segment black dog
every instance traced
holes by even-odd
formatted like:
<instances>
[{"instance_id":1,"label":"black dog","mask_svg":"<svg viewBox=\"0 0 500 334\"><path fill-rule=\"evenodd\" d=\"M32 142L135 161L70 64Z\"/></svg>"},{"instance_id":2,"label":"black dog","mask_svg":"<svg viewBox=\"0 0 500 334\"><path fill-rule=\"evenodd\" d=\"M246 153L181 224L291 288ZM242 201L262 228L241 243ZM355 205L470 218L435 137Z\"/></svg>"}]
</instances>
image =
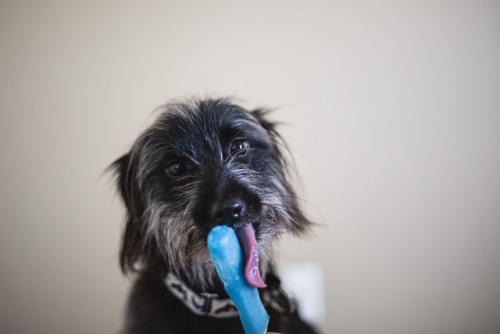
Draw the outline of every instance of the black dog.
<instances>
[{"instance_id":1,"label":"black dog","mask_svg":"<svg viewBox=\"0 0 500 334\"><path fill-rule=\"evenodd\" d=\"M127 209L128 214L121 252L121 266L124 273L139 272L139 277L135 284L128 303L124 333L244 333L233 303L229 299L217 274L207 247L207 235L214 226L222 224L229 225L239 232L245 226L259 246L260 271L268 287L258 290L270 316L269 331L284 333L314 333L311 327L299 319L293 299L280 286L280 282L273 272L272 243L281 233L288 232L299 234L305 231L311 224L298 207L296 197L287 180L286 164L280 149L282 143L273 123L266 121L263 110L248 111L225 99L189 100L168 103L158 119L135 142L129 153L117 160L111 167L117 175L119 188Z\"/></svg>"}]
</instances>

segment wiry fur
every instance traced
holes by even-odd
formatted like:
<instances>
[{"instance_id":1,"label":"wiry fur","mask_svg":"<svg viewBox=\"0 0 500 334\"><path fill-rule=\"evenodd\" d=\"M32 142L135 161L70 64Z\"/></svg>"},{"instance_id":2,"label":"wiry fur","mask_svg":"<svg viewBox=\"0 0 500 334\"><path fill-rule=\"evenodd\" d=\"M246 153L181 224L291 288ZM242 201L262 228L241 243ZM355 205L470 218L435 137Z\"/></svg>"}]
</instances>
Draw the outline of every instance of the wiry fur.
<instances>
[{"instance_id":1,"label":"wiry fur","mask_svg":"<svg viewBox=\"0 0 500 334\"><path fill-rule=\"evenodd\" d=\"M154 298L145 300L149 284L151 292L158 288L158 295L168 295L160 283L168 271L185 280L194 291L224 293L207 248L206 239L211 228L220 223L213 216L213 206L225 198L239 197L246 204L245 223L253 223L260 251L261 273L272 269L272 243L282 232L301 234L310 224L300 210L294 193L287 180L286 165L281 150L281 140L273 124L265 119L265 110L248 111L234 104L229 99L211 99L203 100L187 99L166 104L155 123L140 135L129 152L115 162L112 167L118 177L119 188L127 209L127 219L120 258L122 270L126 273L139 272L141 276L130 299L126 332L153 332L152 327L164 333L177 333L176 326L167 321L173 321L165 313L163 321L156 316L161 301ZM245 140L249 145L248 151L232 151L231 144L238 140ZM183 174L173 176L167 168L178 162L184 169ZM208 324L201 332L210 333ZM240 330L238 326L230 332L235 333ZM150 315L144 312L150 308ZM222 329L213 332L223 333Z\"/></svg>"}]
</instances>

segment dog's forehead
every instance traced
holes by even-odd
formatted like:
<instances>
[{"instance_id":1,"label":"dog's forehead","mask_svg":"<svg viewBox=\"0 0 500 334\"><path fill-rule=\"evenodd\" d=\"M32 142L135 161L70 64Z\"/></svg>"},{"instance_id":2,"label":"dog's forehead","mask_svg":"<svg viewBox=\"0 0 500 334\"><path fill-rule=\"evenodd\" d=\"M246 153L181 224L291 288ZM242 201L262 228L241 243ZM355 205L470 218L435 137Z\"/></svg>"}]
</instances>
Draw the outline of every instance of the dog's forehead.
<instances>
[{"instance_id":1,"label":"dog's forehead","mask_svg":"<svg viewBox=\"0 0 500 334\"><path fill-rule=\"evenodd\" d=\"M237 138L256 138L262 141L271 141L269 135L254 115L246 110L234 104L219 101L218 103L210 103L184 104L173 107L167 108L154 127L161 131L162 135L168 140L168 150L177 155L185 155L190 157L200 155L196 153L202 151L208 153L222 150L226 141Z\"/></svg>"},{"instance_id":2,"label":"dog's forehead","mask_svg":"<svg viewBox=\"0 0 500 334\"><path fill-rule=\"evenodd\" d=\"M248 111L236 105L227 103L209 104L201 103L194 108L178 108L167 111L167 122L169 126L181 127L185 130L190 130L194 133L199 133L205 135L216 135L225 134L224 131L248 131L258 135L266 135L266 132L257 119Z\"/></svg>"}]
</instances>

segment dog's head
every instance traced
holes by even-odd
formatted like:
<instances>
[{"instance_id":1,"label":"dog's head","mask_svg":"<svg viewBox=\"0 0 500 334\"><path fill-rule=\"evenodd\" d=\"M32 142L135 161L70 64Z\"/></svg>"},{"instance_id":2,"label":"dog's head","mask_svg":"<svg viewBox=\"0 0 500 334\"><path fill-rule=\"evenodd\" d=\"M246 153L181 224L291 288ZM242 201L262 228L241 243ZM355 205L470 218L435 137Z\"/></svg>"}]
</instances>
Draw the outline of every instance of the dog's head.
<instances>
[{"instance_id":1,"label":"dog's head","mask_svg":"<svg viewBox=\"0 0 500 334\"><path fill-rule=\"evenodd\" d=\"M215 269L209 254L206 241L209 231L216 225L225 224L236 228L244 224L253 226L260 249L261 266L263 270L270 258L271 242L284 231L298 234L305 230L309 224L297 205L297 199L287 180L286 164L281 151L281 141L274 124L267 121L262 110L248 111L224 99L212 100L188 100L167 104L154 124L141 134L129 152L114 163L112 167L118 176L119 188L127 209L128 214L121 253L121 265L124 272L133 271L139 265L145 267L159 260L163 262L169 270L189 280L191 284L201 289L209 288L216 278Z\"/></svg>"}]
</instances>

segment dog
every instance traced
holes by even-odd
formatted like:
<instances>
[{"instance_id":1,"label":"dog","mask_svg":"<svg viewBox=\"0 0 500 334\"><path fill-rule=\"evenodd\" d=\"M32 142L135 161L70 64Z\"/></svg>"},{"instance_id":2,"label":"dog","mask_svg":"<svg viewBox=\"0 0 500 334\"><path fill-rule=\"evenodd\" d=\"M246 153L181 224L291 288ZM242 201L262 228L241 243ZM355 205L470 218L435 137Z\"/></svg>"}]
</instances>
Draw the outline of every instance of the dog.
<instances>
[{"instance_id":1,"label":"dog","mask_svg":"<svg viewBox=\"0 0 500 334\"><path fill-rule=\"evenodd\" d=\"M274 269L273 244L282 233L301 234L311 229L312 223L299 208L297 197L290 184L284 149L284 142L276 129L276 124L267 120L268 109L246 110L227 98L213 99L197 99L189 98L170 102L163 106L155 122L138 137L129 151L110 166L117 179L118 188L127 210L127 215L120 256L121 269L126 274L135 273L136 278L127 305L123 333L232 333L244 333L234 305L228 296L218 276L207 246L207 237L212 228L218 225L228 225L238 231L250 226L251 237L258 245L259 293L270 318L268 330L273 332L310 334L316 331L299 317L295 301L282 287Z\"/></svg>"}]
</instances>

